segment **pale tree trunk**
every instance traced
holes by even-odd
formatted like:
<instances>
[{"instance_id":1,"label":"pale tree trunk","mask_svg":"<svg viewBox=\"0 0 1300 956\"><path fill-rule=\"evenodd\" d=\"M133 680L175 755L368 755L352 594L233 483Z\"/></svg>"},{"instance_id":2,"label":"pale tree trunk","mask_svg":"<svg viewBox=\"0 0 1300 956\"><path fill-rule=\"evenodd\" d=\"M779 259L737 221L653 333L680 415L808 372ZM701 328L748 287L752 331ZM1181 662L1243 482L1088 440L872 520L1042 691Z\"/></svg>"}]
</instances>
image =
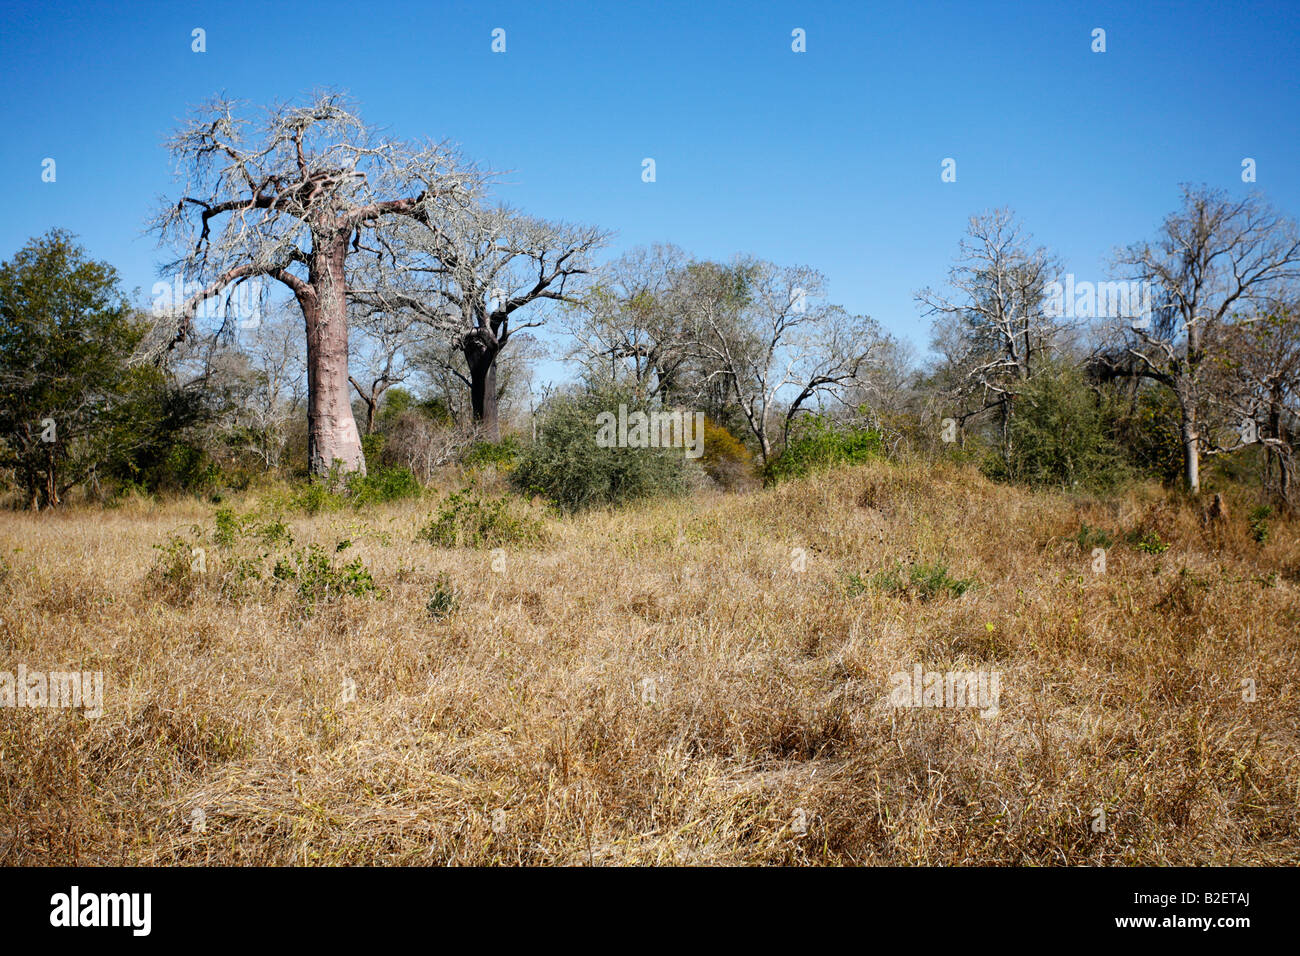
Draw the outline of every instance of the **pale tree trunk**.
<instances>
[{"instance_id":1,"label":"pale tree trunk","mask_svg":"<svg viewBox=\"0 0 1300 956\"><path fill-rule=\"evenodd\" d=\"M328 476L336 466L342 472L366 473L364 454L351 406L349 389L347 308L344 265L347 249L347 235L318 239L310 270L310 292L298 296L306 324L308 387L308 455L310 475L314 478Z\"/></svg>"},{"instance_id":2,"label":"pale tree trunk","mask_svg":"<svg viewBox=\"0 0 1300 956\"><path fill-rule=\"evenodd\" d=\"M761 455L765 467L771 458L773 450L769 436L765 418L761 418L745 408L746 417L751 427L751 431L759 442ZM788 424L787 424L786 439L788 443Z\"/></svg>"},{"instance_id":3,"label":"pale tree trunk","mask_svg":"<svg viewBox=\"0 0 1300 956\"><path fill-rule=\"evenodd\" d=\"M1199 495L1199 434L1193 411L1185 406L1182 415L1181 430L1184 464L1184 480L1187 491L1193 495Z\"/></svg>"},{"instance_id":4,"label":"pale tree trunk","mask_svg":"<svg viewBox=\"0 0 1300 956\"><path fill-rule=\"evenodd\" d=\"M1012 399L1011 394L1006 394L1002 402L1001 409L1001 426L1002 452L1007 472L1010 475L1012 468L1012 439L1011 435Z\"/></svg>"},{"instance_id":5,"label":"pale tree trunk","mask_svg":"<svg viewBox=\"0 0 1300 956\"><path fill-rule=\"evenodd\" d=\"M1195 317L1197 313L1194 307L1190 313L1193 318L1186 320L1187 333L1186 352L1186 375L1175 378L1181 411L1181 432L1184 462L1184 480L1187 492L1194 496L1199 495L1200 488L1199 473L1199 431L1198 412L1199 400L1198 375L1202 360L1201 339L1201 326Z\"/></svg>"}]
</instances>

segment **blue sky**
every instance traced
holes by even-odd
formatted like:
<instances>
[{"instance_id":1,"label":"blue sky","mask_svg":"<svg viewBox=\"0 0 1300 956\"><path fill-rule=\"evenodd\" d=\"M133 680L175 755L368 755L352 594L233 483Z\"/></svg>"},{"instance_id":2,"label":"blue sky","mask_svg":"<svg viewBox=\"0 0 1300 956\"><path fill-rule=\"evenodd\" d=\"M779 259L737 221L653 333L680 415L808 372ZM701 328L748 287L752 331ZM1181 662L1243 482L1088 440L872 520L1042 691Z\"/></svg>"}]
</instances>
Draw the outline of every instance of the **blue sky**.
<instances>
[{"instance_id":1,"label":"blue sky","mask_svg":"<svg viewBox=\"0 0 1300 956\"><path fill-rule=\"evenodd\" d=\"M924 349L929 327L912 300L917 288L942 282L971 213L1008 204L1081 280L1102 278L1113 247L1148 236L1177 203L1179 182L1206 182L1234 192L1258 188L1289 214L1300 215L1300 3L758 3L720 2L342 3L3 4L0 173L8 187L0 227L0 258L55 225L69 229L147 299L161 255L142 228L158 197L175 193L162 141L190 107L220 92L256 103L292 98L329 85L357 98L366 119L400 137L451 138L484 165L510 172L500 197L536 215L598 224L618 233L613 250L670 240L699 256L726 258L740 251L825 272L832 298ZM1242 158L1257 160L1258 183L1241 183ZM940 163L947 156L957 161L957 182L942 183ZM506 29L507 53L491 53L491 30ZM45 156L57 159L57 182L40 181ZM642 158L656 159L657 182L641 182ZM190 51L194 27L206 29L207 53ZM1091 52L1091 31L1106 29L1106 53ZM806 30L807 53L790 50L794 28Z\"/></svg>"}]
</instances>

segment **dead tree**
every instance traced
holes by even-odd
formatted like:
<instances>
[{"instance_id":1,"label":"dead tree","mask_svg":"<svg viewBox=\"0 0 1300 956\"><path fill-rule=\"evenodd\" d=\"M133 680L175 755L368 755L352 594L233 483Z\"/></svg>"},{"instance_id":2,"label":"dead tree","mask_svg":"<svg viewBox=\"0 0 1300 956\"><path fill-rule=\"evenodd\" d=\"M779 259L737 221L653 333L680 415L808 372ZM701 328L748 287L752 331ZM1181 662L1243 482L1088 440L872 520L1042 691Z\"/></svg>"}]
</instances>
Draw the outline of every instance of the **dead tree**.
<instances>
[{"instance_id":1,"label":"dead tree","mask_svg":"<svg viewBox=\"0 0 1300 956\"><path fill-rule=\"evenodd\" d=\"M949 340L948 354L960 353L959 364L951 366L962 407L977 393L982 400L978 412L996 408L999 413L1003 457L1009 468L1012 454L1011 431L1014 402L1021 385L1037 373L1051 356L1063 326L1046 306L1046 289L1060 268L1044 247L1033 247L1011 210L999 209L971 217L967 234L961 242L958 264L949 272L950 297L925 288L915 295L926 314L935 316L934 337ZM971 415L963 410L959 418L962 423Z\"/></svg>"},{"instance_id":2,"label":"dead tree","mask_svg":"<svg viewBox=\"0 0 1300 956\"><path fill-rule=\"evenodd\" d=\"M1225 339L1225 326L1270 299L1282 285L1300 277L1300 239L1294 223L1277 213L1256 194L1233 200L1220 190L1184 186L1182 208L1166 217L1156 241L1133 244L1116 256L1116 264L1132 278L1152 284L1152 296L1165 304L1152 322L1112 328L1108 345L1112 368L1159 382L1173 391L1179 404L1185 487L1190 494L1200 493L1200 458L1210 443L1204 418L1209 396L1205 394L1207 372Z\"/></svg>"},{"instance_id":3,"label":"dead tree","mask_svg":"<svg viewBox=\"0 0 1300 956\"><path fill-rule=\"evenodd\" d=\"M782 267L756 259L741 259L729 266L701 262L688 267L687 306L698 337L694 346L704 369L702 383L723 382L756 440L765 465L775 453L776 437L773 427L780 423L782 441L787 440L793 419L814 397L835 399L870 386L875 359L885 341L877 324L867 316L854 315L824 300L825 279L821 274L806 266Z\"/></svg>"},{"instance_id":4,"label":"dead tree","mask_svg":"<svg viewBox=\"0 0 1300 956\"><path fill-rule=\"evenodd\" d=\"M489 441L499 439L497 400L497 359L515 332L544 325L550 313L540 305L572 301L579 281L591 271L590 255L607 241L608 234L596 228L553 223L524 215L506 206L460 204L451 215L402 223L375 243L375 271L364 288L359 282L352 296L366 306L415 315L437 340L448 342L464 356L474 418Z\"/></svg>"}]
</instances>

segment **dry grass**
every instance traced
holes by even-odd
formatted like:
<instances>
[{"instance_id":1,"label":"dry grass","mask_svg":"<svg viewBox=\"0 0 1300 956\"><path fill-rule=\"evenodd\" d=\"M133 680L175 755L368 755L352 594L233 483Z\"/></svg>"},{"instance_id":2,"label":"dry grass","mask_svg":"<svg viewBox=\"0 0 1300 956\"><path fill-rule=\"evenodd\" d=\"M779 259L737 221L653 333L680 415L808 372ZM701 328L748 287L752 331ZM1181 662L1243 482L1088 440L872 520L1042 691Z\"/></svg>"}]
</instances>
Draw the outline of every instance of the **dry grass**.
<instances>
[{"instance_id":1,"label":"dry grass","mask_svg":"<svg viewBox=\"0 0 1300 956\"><path fill-rule=\"evenodd\" d=\"M964 469L879 464L740 497L706 498L548 522L545 544L507 552L505 573L493 573L488 551L438 549L417 539L429 502L293 520L298 545L350 540L384 594L304 603L293 589L256 584L246 593L222 592L220 550L203 576L166 583L150 573L160 542L196 523L212 528L212 507L190 503L0 519L0 668L103 670L106 713L0 709L0 862L8 864L843 864L1293 864L1300 860L1299 544L1294 525L1276 524L1267 546L1254 543L1236 506L1228 528L1202 526L1199 511L1150 489L1095 502L995 486ZM918 663L935 670L989 668L1002 672L1001 716L987 721L971 710L891 708L890 675ZM898 563L939 564L978 585L960 597L847 586ZM1156 555L1116 542L1100 575L1074 538L1082 522L1120 534L1155 532L1170 548ZM425 608L441 572L452 581L460 602L442 619ZM807 549L806 571L790 570L795 547ZM1258 700L1242 700L1244 677L1256 680ZM1091 829L1095 807L1106 808L1106 831Z\"/></svg>"}]
</instances>

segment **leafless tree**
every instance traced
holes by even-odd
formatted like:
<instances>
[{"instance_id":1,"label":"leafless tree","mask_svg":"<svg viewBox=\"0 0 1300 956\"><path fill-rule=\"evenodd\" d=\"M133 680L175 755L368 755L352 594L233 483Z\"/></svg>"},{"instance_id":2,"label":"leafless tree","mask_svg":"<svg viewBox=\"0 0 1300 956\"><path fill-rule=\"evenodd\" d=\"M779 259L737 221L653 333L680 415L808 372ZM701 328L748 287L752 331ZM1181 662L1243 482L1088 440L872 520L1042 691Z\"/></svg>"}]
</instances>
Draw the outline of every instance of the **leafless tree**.
<instances>
[{"instance_id":1,"label":"leafless tree","mask_svg":"<svg viewBox=\"0 0 1300 956\"><path fill-rule=\"evenodd\" d=\"M244 105L220 98L199 109L168 144L182 182L179 200L165 204L152 224L162 241L181 250L165 271L200 287L171 310L149 350L154 356L188 335L201 304L240 284L274 279L292 291L305 319L308 385L309 465L313 476L327 475L335 467L364 472L365 464L349 398L347 297L349 256L361 252L367 236L393 217L434 224L471 200L483 176L444 143L410 146L383 138L363 124L354 107L337 93L321 93L305 106L272 105L254 125Z\"/></svg>"},{"instance_id":2,"label":"leafless tree","mask_svg":"<svg viewBox=\"0 0 1300 956\"><path fill-rule=\"evenodd\" d=\"M967 420L995 408L1000 416L1004 459L1011 463L1011 423L1017 387L1030 378L1051 355L1061 330L1060 320L1045 308L1045 290L1060 268L1044 247L1035 247L1010 209L999 209L973 216L960 246L958 262L949 272L950 295L926 288L915 294L926 315L935 316L933 347L946 356L946 374L958 412L953 416L964 429Z\"/></svg>"},{"instance_id":3,"label":"leafless tree","mask_svg":"<svg viewBox=\"0 0 1300 956\"><path fill-rule=\"evenodd\" d=\"M348 379L366 408L365 435L373 432L377 413L384 394L390 388L406 381L413 371L410 354L418 339L415 317L406 311L393 312L363 307L355 310L351 328L352 338L350 349L355 364L361 365L360 377L351 374Z\"/></svg>"},{"instance_id":4,"label":"leafless tree","mask_svg":"<svg viewBox=\"0 0 1300 956\"><path fill-rule=\"evenodd\" d=\"M413 409L402 413L388 428L384 454L390 456L409 469L423 481L429 481L436 469L456 461L468 447L481 437L479 429L472 425L437 421Z\"/></svg>"},{"instance_id":5,"label":"leafless tree","mask_svg":"<svg viewBox=\"0 0 1300 956\"><path fill-rule=\"evenodd\" d=\"M282 303L264 311L256 324L244 329L230 329L230 335L188 338L166 354L168 371L179 389L201 397L207 408L202 428L204 444L215 452L219 449L255 456L266 470L281 466L291 426L305 408L306 370L301 318L295 305Z\"/></svg>"},{"instance_id":6,"label":"leafless tree","mask_svg":"<svg viewBox=\"0 0 1300 956\"><path fill-rule=\"evenodd\" d=\"M1300 238L1295 225L1254 193L1238 200L1212 188L1184 186L1182 208L1166 217L1156 241L1136 243L1116 254L1116 264L1132 278L1151 283L1153 297L1162 304L1149 324L1110 328L1099 362L1110 374L1141 376L1171 388L1179 403L1185 486L1192 495L1200 492L1200 457L1210 444L1204 420L1207 404L1205 384L1208 365L1228 338L1225 327L1235 321L1251 322L1286 283L1300 277Z\"/></svg>"},{"instance_id":7,"label":"leafless tree","mask_svg":"<svg viewBox=\"0 0 1300 956\"><path fill-rule=\"evenodd\" d=\"M301 414L306 398L306 365L300 318L286 307L273 312L254 328L239 335L240 346L250 359L251 371L249 386L237 414L237 420L247 438L246 446L259 457L267 469L278 468L281 464L291 422Z\"/></svg>"},{"instance_id":8,"label":"leafless tree","mask_svg":"<svg viewBox=\"0 0 1300 956\"><path fill-rule=\"evenodd\" d=\"M567 329L575 344L568 357L579 362L593 381L628 382L637 396L646 400L657 398L671 405L679 371L684 371L697 351L697 330L691 326L684 296L685 268L689 260L684 251L668 243L635 248L602 268L600 281L567 315Z\"/></svg>"},{"instance_id":9,"label":"leafless tree","mask_svg":"<svg viewBox=\"0 0 1300 956\"><path fill-rule=\"evenodd\" d=\"M355 287L353 295L360 302L395 313L405 311L419 317L436 340L446 341L464 357L474 419L491 441L499 438L497 399L497 359L513 335L524 329L540 327L551 317L548 305L572 300L582 279L591 271L590 255L607 241L607 233L595 228L550 222L525 215L509 207L462 204L452 216L402 223L387 236L371 282Z\"/></svg>"},{"instance_id":10,"label":"leafless tree","mask_svg":"<svg viewBox=\"0 0 1300 956\"><path fill-rule=\"evenodd\" d=\"M1300 440L1300 299L1293 294L1252 316L1252 321L1234 323L1224 329L1224 340L1207 374L1207 391L1211 393L1210 405L1225 419L1227 440L1208 443L1207 455L1232 453L1257 444L1263 449L1264 461L1262 480L1264 497L1285 510L1294 511L1299 504L1295 481L1297 444Z\"/></svg>"},{"instance_id":11,"label":"leafless tree","mask_svg":"<svg viewBox=\"0 0 1300 956\"><path fill-rule=\"evenodd\" d=\"M883 342L878 326L867 316L856 316L824 301L825 281L823 275L807 267L781 267L757 259L740 259L730 266L701 262L690 267L687 297L693 326L699 330L697 347L708 371L704 380L723 380L758 443L764 463L772 458L775 442L774 426L780 425L782 436L788 435L790 423L809 401L818 397L836 398L846 390L868 385L872 358Z\"/></svg>"}]
</instances>

